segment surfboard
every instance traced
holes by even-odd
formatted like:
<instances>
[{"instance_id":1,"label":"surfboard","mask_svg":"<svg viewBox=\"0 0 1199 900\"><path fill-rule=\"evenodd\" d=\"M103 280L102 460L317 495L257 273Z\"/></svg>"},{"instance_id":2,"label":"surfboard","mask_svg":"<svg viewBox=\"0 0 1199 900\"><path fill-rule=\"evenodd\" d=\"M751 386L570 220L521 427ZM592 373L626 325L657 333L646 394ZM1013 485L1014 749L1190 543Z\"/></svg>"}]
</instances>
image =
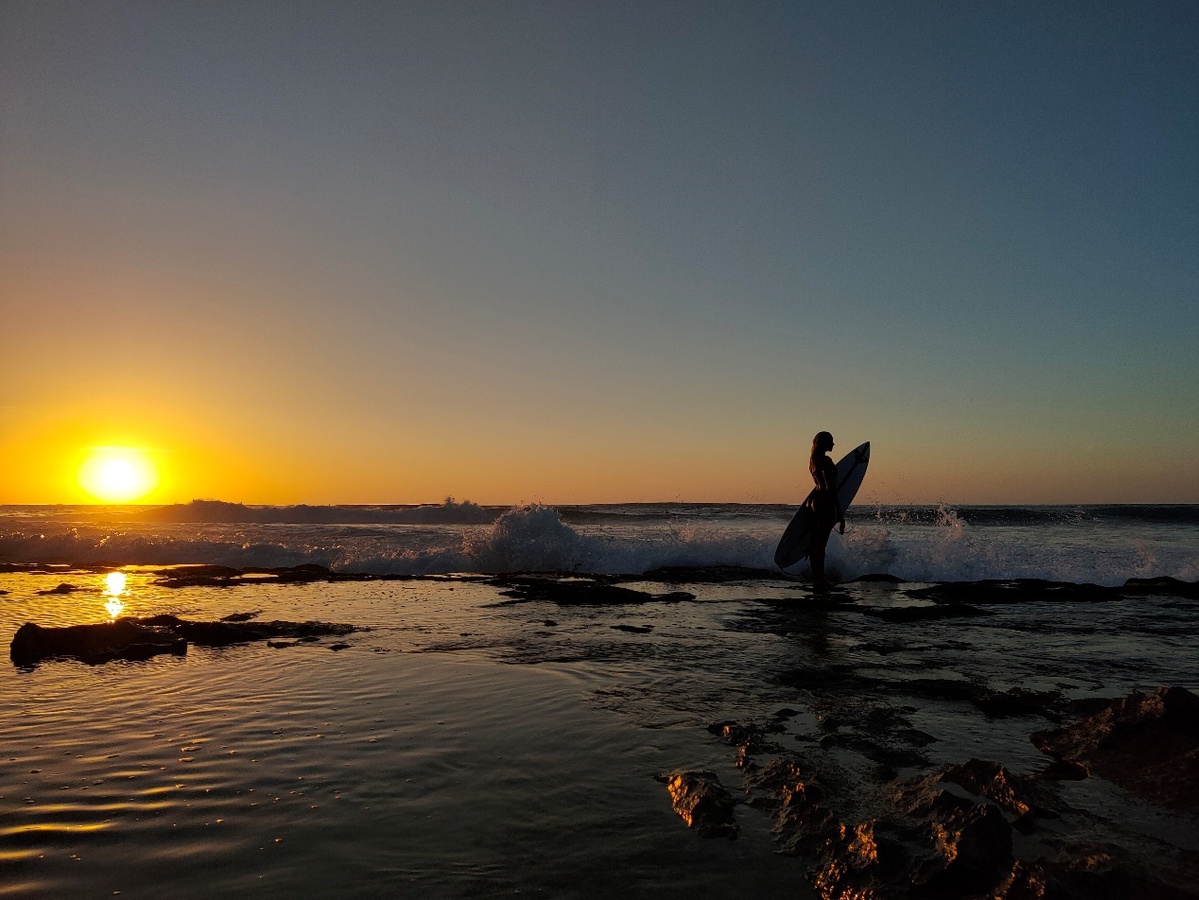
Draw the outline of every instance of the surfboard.
<instances>
[{"instance_id":1,"label":"surfboard","mask_svg":"<svg viewBox=\"0 0 1199 900\"><path fill-rule=\"evenodd\" d=\"M781 538L774 556L775 564L784 569L796 564L809 554L814 514L807 504L813 494L809 494L804 504L795 514ZM837 463L836 492L842 511L847 510L864 479L870 457L870 442L865 442L853 450Z\"/></svg>"}]
</instances>

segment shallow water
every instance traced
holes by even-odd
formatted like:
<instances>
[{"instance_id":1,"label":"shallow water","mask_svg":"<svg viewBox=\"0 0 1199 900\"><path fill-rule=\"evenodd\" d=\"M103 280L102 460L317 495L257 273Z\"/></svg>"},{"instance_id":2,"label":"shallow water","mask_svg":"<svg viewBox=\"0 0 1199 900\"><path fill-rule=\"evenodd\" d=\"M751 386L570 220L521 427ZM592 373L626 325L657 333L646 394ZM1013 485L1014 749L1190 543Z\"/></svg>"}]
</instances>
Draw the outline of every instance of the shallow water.
<instances>
[{"instance_id":1,"label":"shallow water","mask_svg":"<svg viewBox=\"0 0 1199 900\"><path fill-rule=\"evenodd\" d=\"M214 893L370 897L420 892L431 897L809 896L804 860L777 854L767 813L742 804L739 840L703 840L685 828L654 774L684 768L712 769L736 796L744 784L731 748L706 730L713 721L786 722L773 739L838 794L844 816L877 812L881 768L912 776L980 756L1027 774L1047 765L1027 736L1054 724L1037 714L993 719L969 699L980 691L1051 691L1067 698L1114 697L1167 684L1199 689L1199 601L1164 589L1141 594L1031 586L1012 602L996 602L977 584L977 616L894 622L878 615L936 606L918 590L930 583L1034 577L1117 586L1133 576L1195 579L1199 534L1194 507L1128 511L1016 509L857 511L829 555L842 578L887 571L899 582L852 581L825 597L766 568L788 507L642 506L496 510L494 523L133 523L121 511L0 509L0 564L0 582L0 633L10 637L24 621L60 625L169 612L200 621L253 611L262 619L341 621L369 629L345 637L277 649L254 644L94 666L52 659L30 669L0 666L0 897L196 897ZM1164 871L1199 852L1199 824L1092 779L1059 787L1079 810L1074 834L1116 845ZM508 596L483 573L522 569L623 572L622 586L647 593L638 603L580 604ZM230 587L167 587L153 567L190 562L250 566L319 562L344 572L434 576L283 584L268 575ZM675 584L649 569L679 566ZM106 581L112 567L124 574L123 587ZM711 566L756 566L737 575ZM63 582L75 593L42 594ZM692 599L650 597L685 590Z\"/></svg>"},{"instance_id":2,"label":"shallow water","mask_svg":"<svg viewBox=\"0 0 1199 900\"><path fill-rule=\"evenodd\" d=\"M0 896L194 897L214 892L361 897L416 891L432 896L807 896L802 860L776 855L765 812L741 806L739 841L699 839L682 825L653 774L680 768L711 768L737 794L741 778L729 747L706 731L709 722L761 720L786 707L796 711L778 740L842 782L867 814L873 763L846 743L827 746L829 721L843 722L842 736L874 717L902 715L913 728L936 737L908 767L913 774L974 756L999 759L1015 772L1035 772L1047 762L1027 740L1044 719L990 720L964 700L929 689L929 680L1112 697L1166 683L1199 688L1199 628L1195 601L1166 595L1088 603L1025 602L995 607L991 616L900 624L872 618L866 611L923 603L893 584L849 584L829 605L797 583L760 578L685 585L695 599L597 606L514 599L476 577L174 589L161 586L151 570L127 567L124 593L106 593L105 572L0 573L0 633L12 634L20 623L105 622L116 599L122 614L174 613L197 620L256 610L262 619L342 621L368 627L334 653L331 640L279 649L254 644L94 667L67 660L0 669L0 729L6 737L0 794L3 823ZM1093 780L1073 790L1110 813L1090 825L1161 856L1199 850L1195 819L1166 813ZM62 581L84 589L68 595L39 595ZM672 585L630 582L626 586L664 594Z\"/></svg>"},{"instance_id":3,"label":"shallow water","mask_svg":"<svg viewBox=\"0 0 1199 900\"><path fill-rule=\"evenodd\" d=\"M45 662L30 671L0 670L0 728L6 736L0 802L4 815L1 896L194 897L213 893L369 897L417 890L429 896L600 896L614 891L682 897L702 888L728 895L751 889L760 896L794 895L795 862L773 855L765 821L747 822L742 841L701 842L681 826L654 774L684 764L732 770L726 748L691 728L640 727L627 713L612 710L607 688L628 676L602 673L602 662L517 666L494 638L487 649L429 650L471 640L466 628L514 634L527 626L506 607L479 607L498 598L469 583L391 583L162 591L134 574L123 612L182 612L194 618L215 618L236 610L262 609L264 618L336 618L373 626L340 653L324 646L191 648L187 656L89 666L74 662ZM62 623L106 618L98 574L2 575L5 634L27 619ZM43 597L32 593L62 581L96 587L97 594ZM565 627L586 633L586 622Z\"/></svg>"}]
</instances>

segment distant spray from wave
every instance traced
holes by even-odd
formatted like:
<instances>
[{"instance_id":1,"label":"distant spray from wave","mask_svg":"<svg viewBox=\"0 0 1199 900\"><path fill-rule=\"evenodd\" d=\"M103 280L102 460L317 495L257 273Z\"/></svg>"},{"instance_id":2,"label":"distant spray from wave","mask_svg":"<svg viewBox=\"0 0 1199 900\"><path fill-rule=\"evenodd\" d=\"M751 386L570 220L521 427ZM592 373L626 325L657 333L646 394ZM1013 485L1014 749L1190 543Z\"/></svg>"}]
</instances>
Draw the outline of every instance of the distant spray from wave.
<instances>
[{"instance_id":1,"label":"distant spray from wave","mask_svg":"<svg viewBox=\"0 0 1199 900\"><path fill-rule=\"evenodd\" d=\"M81 565L144 565L215 564L243 568L271 568L314 563L342 573L386 575L552 571L605 574L637 574L664 567L733 566L769 570L781 523L769 517L753 522L742 516L638 517L620 524L571 522L553 507L534 504L487 512L487 522L457 522L332 524L279 522L130 522L65 525L58 521L31 522L28 517L0 521L0 562ZM828 563L845 579L884 572L908 581L971 581L990 578L1037 578L1116 585L1131 577L1169 576L1185 580L1199 579L1199 559L1183 525L1107 523L1009 524L1018 513L997 524L972 524L955 510L941 507L931 514L919 509L913 521L893 511L885 516L853 515L847 535L832 537ZM446 516L472 515L476 505L432 506Z\"/></svg>"}]
</instances>

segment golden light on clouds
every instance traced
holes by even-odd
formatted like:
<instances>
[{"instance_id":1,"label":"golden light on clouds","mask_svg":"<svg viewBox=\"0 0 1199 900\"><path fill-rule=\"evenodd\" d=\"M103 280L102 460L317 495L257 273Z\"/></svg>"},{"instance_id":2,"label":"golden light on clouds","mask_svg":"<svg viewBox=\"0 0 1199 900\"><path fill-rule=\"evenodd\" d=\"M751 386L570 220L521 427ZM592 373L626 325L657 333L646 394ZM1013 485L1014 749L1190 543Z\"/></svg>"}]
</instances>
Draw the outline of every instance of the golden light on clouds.
<instances>
[{"instance_id":1,"label":"golden light on clouds","mask_svg":"<svg viewBox=\"0 0 1199 900\"><path fill-rule=\"evenodd\" d=\"M141 499L154 489L158 481L158 476L154 466L147 453L141 449L126 447L97 447L91 449L78 471L77 478L79 485L90 495L101 502L110 503L129 503Z\"/></svg>"}]
</instances>

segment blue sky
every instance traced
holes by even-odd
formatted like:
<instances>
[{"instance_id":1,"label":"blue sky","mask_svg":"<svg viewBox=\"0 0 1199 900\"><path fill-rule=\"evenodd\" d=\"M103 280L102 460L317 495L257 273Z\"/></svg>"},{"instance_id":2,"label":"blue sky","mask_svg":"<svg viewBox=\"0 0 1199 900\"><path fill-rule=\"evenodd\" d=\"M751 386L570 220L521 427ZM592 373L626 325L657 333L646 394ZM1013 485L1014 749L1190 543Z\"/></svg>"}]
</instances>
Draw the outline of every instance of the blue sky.
<instances>
[{"instance_id":1,"label":"blue sky","mask_svg":"<svg viewBox=\"0 0 1199 900\"><path fill-rule=\"evenodd\" d=\"M842 450L870 438L876 457L863 493L888 502L1199 502L1199 8L1193 4L879 3L5 3L0 4L0 243L5 327L0 335L0 460L13 475L0 500L61 500L57 470L76 444L127 442L161 453L170 500L202 495L262 502L418 502L454 493L484 502L638 500L786 501L807 492L806 454L814 431L832 429Z\"/></svg>"}]
</instances>

